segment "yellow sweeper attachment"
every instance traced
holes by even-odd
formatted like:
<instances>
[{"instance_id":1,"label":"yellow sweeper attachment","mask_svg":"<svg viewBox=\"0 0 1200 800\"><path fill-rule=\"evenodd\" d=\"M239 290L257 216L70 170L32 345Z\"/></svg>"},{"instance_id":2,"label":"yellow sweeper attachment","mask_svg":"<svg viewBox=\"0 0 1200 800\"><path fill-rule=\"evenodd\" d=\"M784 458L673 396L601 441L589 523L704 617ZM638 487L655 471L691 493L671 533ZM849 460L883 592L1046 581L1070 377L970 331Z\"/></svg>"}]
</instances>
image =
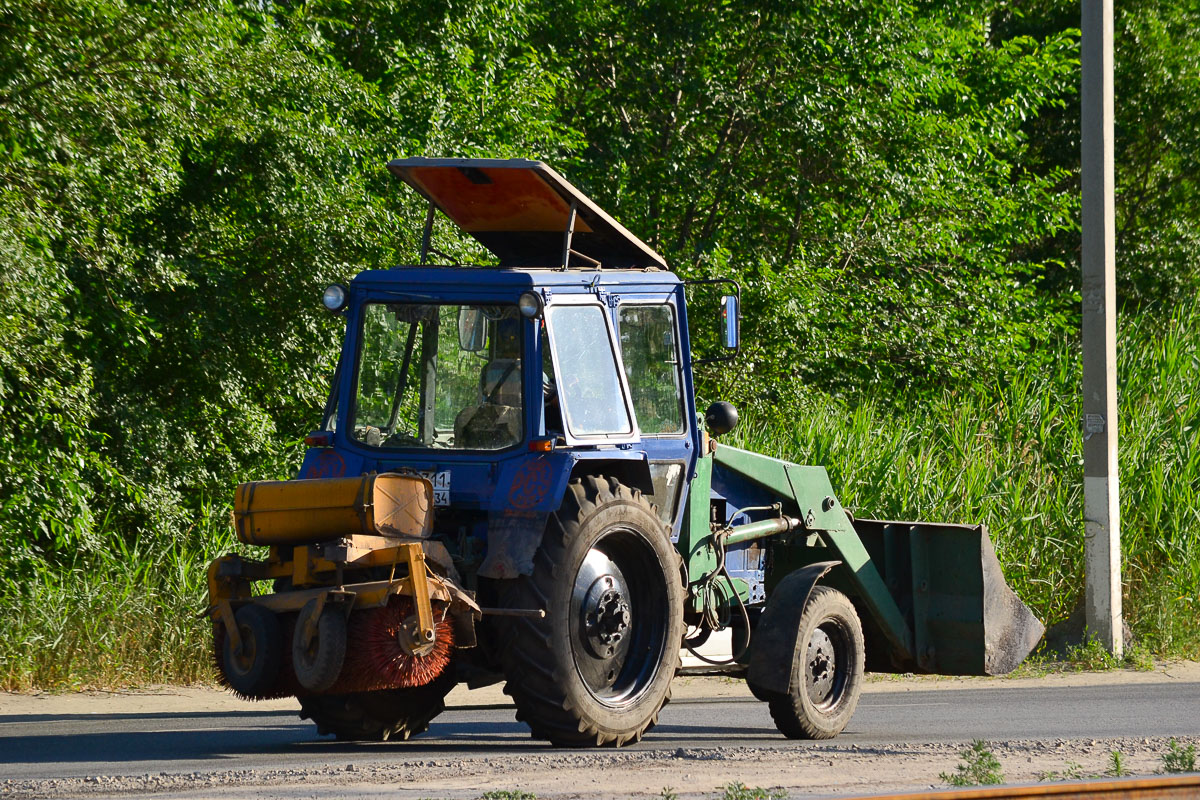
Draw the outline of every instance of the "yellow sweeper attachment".
<instances>
[{"instance_id":1,"label":"yellow sweeper attachment","mask_svg":"<svg viewBox=\"0 0 1200 800\"><path fill-rule=\"evenodd\" d=\"M300 545L346 536L379 534L383 536L427 538L432 526L432 488L428 480L418 476L386 473L349 478L251 482L240 484L237 489L234 514L236 532L240 541L255 545Z\"/></svg>"},{"instance_id":2,"label":"yellow sweeper attachment","mask_svg":"<svg viewBox=\"0 0 1200 800\"><path fill-rule=\"evenodd\" d=\"M237 487L234 518L237 537L244 543L271 547L267 560L257 561L229 553L210 564L208 580L217 664L222 677L239 694L252 698L356 692L425 685L444 672L456 637L464 647L474 644L473 624L479 612L471 596L458 587L458 578L443 545L429 540L433 516L432 485L418 475L385 473L349 478L244 483ZM253 593L252 582L273 581L274 594Z\"/></svg>"}]
</instances>

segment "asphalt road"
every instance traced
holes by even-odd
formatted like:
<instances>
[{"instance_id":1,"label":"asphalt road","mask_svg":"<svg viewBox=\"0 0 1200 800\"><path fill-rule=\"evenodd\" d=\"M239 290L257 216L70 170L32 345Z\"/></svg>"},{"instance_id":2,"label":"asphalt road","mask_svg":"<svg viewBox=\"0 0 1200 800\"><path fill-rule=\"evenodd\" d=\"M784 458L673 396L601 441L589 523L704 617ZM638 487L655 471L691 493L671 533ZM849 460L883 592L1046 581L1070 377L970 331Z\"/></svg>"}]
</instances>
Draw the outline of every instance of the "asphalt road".
<instances>
[{"instance_id":1,"label":"asphalt road","mask_svg":"<svg viewBox=\"0 0 1200 800\"><path fill-rule=\"evenodd\" d=\"M362 745L341 743L318 737L314 726L285 711L256 709L248 703L244 711L114 714L0 714L0 778L16 780L262 769L309 768L352 760L359 763L466 759L548 751L546 744L529 739L526 727L514 720L512 707L471 707L451 709L434 721L428 733L409 742ZM1200 682L1127 685L959 689L881 688L864 695L850 727L836 741L839 746L855 745L864 749L898 744L955 743L981 738L991 741L1200 736ZM733 746L801 748L824 745L787 741L776 732L764 705L744 696L711 700L689 697L666 707L658 725L635 750Z\"/></svg>"}]
</instances>

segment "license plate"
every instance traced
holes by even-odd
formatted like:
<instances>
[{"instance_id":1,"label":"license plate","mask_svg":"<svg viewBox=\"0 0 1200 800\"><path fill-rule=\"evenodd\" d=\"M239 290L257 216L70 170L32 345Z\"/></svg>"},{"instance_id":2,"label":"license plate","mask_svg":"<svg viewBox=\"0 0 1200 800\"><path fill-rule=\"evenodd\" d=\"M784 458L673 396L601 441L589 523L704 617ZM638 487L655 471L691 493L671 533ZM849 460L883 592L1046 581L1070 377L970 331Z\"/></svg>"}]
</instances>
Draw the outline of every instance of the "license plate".
<instances>
[{"instance_id":1,"label":"license plate","mask_svg":"<svg viewBox=\"0 0 1200 800\"><path fill-rule=\"evenodd\" d=\"M450 471L429 472L423 472L419 474L431 482L433 489L433 498L435 507L445 507L450 505L450 492L451 482Z\"/></svg>"}]
</instances>

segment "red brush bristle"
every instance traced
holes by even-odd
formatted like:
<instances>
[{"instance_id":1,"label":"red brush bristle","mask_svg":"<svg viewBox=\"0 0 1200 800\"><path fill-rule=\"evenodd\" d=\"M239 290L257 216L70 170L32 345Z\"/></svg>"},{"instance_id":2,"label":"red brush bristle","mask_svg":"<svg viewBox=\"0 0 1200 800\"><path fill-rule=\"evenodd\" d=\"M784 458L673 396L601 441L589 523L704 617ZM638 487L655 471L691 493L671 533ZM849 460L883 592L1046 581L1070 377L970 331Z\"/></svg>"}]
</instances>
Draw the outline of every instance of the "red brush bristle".
<instances>
[{"instance_id":1,"label":"red brush bristle","mask_svg":"<svg viewBox=\"0 0 1200 800\"><path fill-rule=\"evenodd\" d=\"M436 638L432 651L422 656L405 654L397 635L402 625L416 611L412 598L393 594L386 606L352 613L346 658L338 683L330 689L330 693L413 687L428 684L441 674L449 664L453 640L453 626L448 618L442 619L442 605L435 602Z\"/></svg>"}]
</instances>

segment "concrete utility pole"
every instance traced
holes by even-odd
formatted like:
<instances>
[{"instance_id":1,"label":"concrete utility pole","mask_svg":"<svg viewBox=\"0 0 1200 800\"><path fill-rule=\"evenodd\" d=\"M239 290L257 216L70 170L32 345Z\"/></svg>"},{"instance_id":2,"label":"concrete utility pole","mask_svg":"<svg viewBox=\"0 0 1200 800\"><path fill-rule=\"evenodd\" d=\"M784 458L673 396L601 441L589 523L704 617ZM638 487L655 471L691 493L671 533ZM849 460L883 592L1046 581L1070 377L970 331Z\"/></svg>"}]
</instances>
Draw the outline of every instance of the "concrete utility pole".
<instances>
[{"instance_id":1,"label":"concrete utility pole","mask_svg":"<svg viewBox=\"0 0 1200 800\"><path fill-rule=\"evenodd\" d=\"M1113 0L1082 0L1081 52L1082 312L1084 497L1086 580L1086 620L1089 633L1119 658L1123 650L1119 503L1116 368L1116 330L1113 84Z\"/></svg>"}]
</instances>

